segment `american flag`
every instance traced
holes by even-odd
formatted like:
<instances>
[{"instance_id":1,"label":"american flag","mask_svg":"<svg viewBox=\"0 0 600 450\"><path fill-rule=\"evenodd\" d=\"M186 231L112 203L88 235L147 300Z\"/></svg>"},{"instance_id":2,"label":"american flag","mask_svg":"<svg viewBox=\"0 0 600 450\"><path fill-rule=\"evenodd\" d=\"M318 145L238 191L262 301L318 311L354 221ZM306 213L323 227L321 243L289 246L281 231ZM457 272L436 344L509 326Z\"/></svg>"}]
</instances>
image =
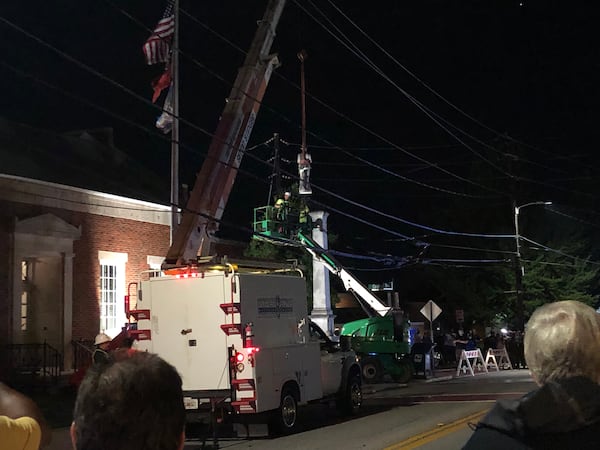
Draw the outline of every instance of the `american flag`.
<instances>
[{"instance_id":1,"label":"american flag","mask_svg":"<svg viewBox=\"0 0 600 450\"><path fill-rule=\"evenodd\" d=\"M161 62L167 62L169 59L172 38L175 30L175 25L174 6L175 0L168 0L167 6L161 19L158 23L153 32L143 46L143 51L148 65L152 65Z\"/></svg>"}]
</instances>

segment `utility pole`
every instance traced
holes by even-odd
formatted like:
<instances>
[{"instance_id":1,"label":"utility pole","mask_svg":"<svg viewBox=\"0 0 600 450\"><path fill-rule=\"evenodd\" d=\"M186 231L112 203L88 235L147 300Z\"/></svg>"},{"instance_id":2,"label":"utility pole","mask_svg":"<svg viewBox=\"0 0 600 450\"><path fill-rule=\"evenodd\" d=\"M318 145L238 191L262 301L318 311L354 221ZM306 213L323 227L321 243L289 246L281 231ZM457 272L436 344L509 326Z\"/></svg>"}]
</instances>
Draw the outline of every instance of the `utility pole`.
<instances>
[{"instance_id":1,"label":"utility pole","mask_svg":"<svg viewBox=\"0 0 600 450\"><path fill-rule=\"evenodd\" d=\"M273 185L275 182L275 193L281 196L281 174L280 163L279 148L280 140L279 133L274 133L273 138L273 155L272 159L273 165L273 170L270 179L269 192L268 197L267 204L271 204L273 200Z\"/></svg>"},{"instance_id":2,"label":"utility pole","mask_svg":"<svg viewBox=\"0 0 600 450\"><path fill-rule=\"evenodd\" d=\"M171 194L170 198L171 206L171 225L170 242L172 245L179 223L179 207L180 203L179 192L179 0L175 0L174 7L174 31L172 43L171 63L172 89L172 113L173 115L171 135Z\"/></svg>"},{"instance_id":3,"label":"utility pole","mask_svg":"<svg viewBox=\"0 0 600 450\"><path fill-rule=\"evenodd\" d=\"M299 195L308 195L312 194L312 190L310 186L310 172L312 160L310 155L307 151L306 134L306 123L305 78L304 63L308 56L305 50L301 50L297 55L301 63L301 116L302 122L301 150L297 157L299 177Z\"/></svg>"},{"instance_id":4,"label":"utility pole","mask_svg":"<svg viewBox=\"0 0 600 450\"><path fill-rule=\"evenodd\" d=\"M517 325L519 331L524 331L524 327L525 323L524 318L523 289L524 268L521 262L520 242L519 219L520 210L528 206L537 205L552 205L552 202L548 201L539 201L527 203L518 207L515 200L513 200L515 234L516 253L515 254L515 280L516 302L516 307Z\"/></svg>"},{"instance_id":5,"label":"utility pole","mask_svg":"<svg viewBox=\"0 0 600 450\"><path fill-rule=\"evenodd\" d=\"M522 293L523 269L521 262L519 226L519 207L517 207L515 199L513 201L515 236L516 251L514 260L515 280L516 304L517 325L518 331L524 331L524 309Z\"/></svg>"},{"instance_id":6,"label":"utility pole","mask_svg":"<svg viewBox=\"0 0 600 450\"><path fill-rule=\"evenodd\" d=\"M301 128L302 126L301 135L301 150L302 156L304 159L306 152L306 114L305 91L305 76L304 63L308 55L303 49L297 55L301 63Z\"/></svg>"}]
</instances>

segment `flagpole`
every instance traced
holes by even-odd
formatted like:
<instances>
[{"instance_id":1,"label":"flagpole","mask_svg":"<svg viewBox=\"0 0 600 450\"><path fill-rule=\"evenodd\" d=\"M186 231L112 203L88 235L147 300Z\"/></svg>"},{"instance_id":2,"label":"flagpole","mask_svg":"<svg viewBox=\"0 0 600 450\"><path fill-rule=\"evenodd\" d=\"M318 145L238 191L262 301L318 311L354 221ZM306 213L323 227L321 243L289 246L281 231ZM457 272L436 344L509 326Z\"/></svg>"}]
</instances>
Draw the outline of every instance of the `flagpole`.
<instances>
[{"instance_id":1,"label":"flagpole","mask_svg":"<svg viewBox=\"0 0 600 450\"><path fill-rule=\"evenodd\" d=\"M179 216L178 212L179 206L179 0L175 0L174 5L174 32L172 44L171 60L172 68L172 107L173 121L171 135L171 196L170 201L172 206L171 229L171 243L172 243L179 221Z\"/></svg>"}]
</instances>

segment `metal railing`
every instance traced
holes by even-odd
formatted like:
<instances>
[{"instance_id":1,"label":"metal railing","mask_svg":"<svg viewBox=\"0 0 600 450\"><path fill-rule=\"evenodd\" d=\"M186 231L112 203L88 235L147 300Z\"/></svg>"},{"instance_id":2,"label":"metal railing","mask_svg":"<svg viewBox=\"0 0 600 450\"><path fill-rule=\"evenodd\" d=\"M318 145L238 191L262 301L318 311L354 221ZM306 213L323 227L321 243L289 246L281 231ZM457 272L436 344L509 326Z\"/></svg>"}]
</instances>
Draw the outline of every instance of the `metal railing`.
<instances>
[{"instance_id":1,"label":"metal railing","mask_svg":"<svg viewBox=\"0 0 600 450\"><path fill-rule=\"evenodd\" d=\"M73 370L76 372L83 369L87 369L90 364L92 359L92 355L94 348L94 340L88 340L80 339L71 341L73 353Z\"/></svg>"},{"instance_id":2,"label":"metal railing","mask_svg":"<svg viewBox=\"0 0 600 450\"><path fill-rule=\"evenodd\" d=\"M37 384L42 384L57 383L61 372L63 368L63 359L61 353L56 349L45 342L41 344L8 344L0 347L0 351L2 354L2 363L10 380L18 382Z\"/></svg>"}]
</instances>

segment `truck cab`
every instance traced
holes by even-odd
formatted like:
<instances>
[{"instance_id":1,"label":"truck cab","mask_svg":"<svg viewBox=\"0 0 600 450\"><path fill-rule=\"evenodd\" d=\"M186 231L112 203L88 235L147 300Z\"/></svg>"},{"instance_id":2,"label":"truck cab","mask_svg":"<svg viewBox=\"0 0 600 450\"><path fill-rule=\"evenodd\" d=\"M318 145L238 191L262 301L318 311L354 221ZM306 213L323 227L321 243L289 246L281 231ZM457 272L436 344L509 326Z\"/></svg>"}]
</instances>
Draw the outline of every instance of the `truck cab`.
<instances>
[{"instance_id":1,"label":"truck cab","mask_svg":"<svg viewBox=\"0 0 600 450\"><path fill-rule=\"evenodd\" d=\"M318 341L320 346L321 380L324 395L327 396L339 393L343 398L345 386L351 378L356 376L360 382L360 371L357 358L356 353L347 346L343 348L341 343L332 341L323 330L314 323L310 321L309 326L311 340ZM356 403L362 401L362 397L351 399L351 401ZM361 405L348 405L354 408ZM354 392L353 395L359 395L359 392Z\"/></svg>"}]
</instances>

